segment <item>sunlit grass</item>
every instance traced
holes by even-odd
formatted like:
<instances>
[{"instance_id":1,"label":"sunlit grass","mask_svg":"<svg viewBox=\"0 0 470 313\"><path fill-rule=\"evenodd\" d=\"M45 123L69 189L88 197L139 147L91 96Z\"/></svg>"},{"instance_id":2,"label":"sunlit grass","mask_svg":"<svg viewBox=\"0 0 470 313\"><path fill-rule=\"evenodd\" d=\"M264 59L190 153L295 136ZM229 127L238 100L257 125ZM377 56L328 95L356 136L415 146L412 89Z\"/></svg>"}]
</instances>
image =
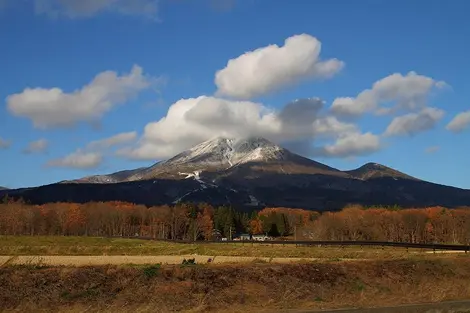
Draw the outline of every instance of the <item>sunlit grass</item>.
<instances>
[{"instance_id":1,"label":"sunlit grass","mask_svg":"<svg viewBox=\"0 0 470 313\"><path fill-rule=\"evenodd\" d=\"M289 245L274 245L267 243L260 244L244 243L220 243L216 244L206 243L191 244L133 239L89 237L55 236L0 236L0 255L188 255L193 254L215 256L219 255L232 256L313 258L332 259L339 258L346 259L397 258L424 255L424 250L386 247L312 247Z\"/></svg>"}]
</instances>

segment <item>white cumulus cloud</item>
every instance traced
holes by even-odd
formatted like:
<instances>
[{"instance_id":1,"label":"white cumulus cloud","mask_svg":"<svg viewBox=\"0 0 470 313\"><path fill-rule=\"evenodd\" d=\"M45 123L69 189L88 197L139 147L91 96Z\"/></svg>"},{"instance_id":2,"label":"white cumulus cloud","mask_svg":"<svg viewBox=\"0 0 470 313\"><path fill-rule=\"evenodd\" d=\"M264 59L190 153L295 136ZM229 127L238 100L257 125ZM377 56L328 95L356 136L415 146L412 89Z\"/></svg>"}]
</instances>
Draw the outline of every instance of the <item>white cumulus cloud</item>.
<instances>
[{"instance_id":1,"label":"white cumulus cloud","mask_svg":"<svg viewBox=\"0 0 470 313\"><path fill-rule=\"evenodd\" d=\"M158 11L158 0L34 0L35 12L38 14L45 14L51 17L84 18L92 17L100 13L107 12L128 15L142 16L151 19L156 19Z\"/></svg>"},{"instance_id":2,"label":"white cumulus cloud","mask_svg":"<svg viewBox=\"0 0 470 313\"><path fill-rule=\"evenodd\" d=\"M79 149L75 152L64 157L51 160L46 164L50 167L62 167L83 169L87 169L94 168L101 164L103 159L102 154L95 152L87 152Z\"/></svg>"},{"instance_id":3,"label":"white cumulus cloud","mask_svg":"<svg viewBox=\"0 0 470 313\"><path fill-rule=\"evenodd\" d=\"M329 144L319 150L317 154L324 156L335 157L345 157L365 155L370 154L377 151L381 149L380 137L369 132L365 133L359 133L347 133L339 137L333 144Z\"/></svg>"},{"instance_id":4,"label":"white cumulus cloud","mask_svg":"<svg viewBox=\"0 0 470 313\"><path fill-rule=\"evenodd\" d=\"M241 102L231 101L210 97L202 96L197 98L183 99L171 105L165 117L155 122L151 122L145 126L143 135L138 146L132 149L128 148L120 150L119 154L128 156L137 159L157 159L170 157L194 145L218 135L230 137L242 137L252 134L264 135L271 132L275 132L280 126L275 119L275 114L260 104L246 101Z\"/></svg>"},{"instance_id":5,"label":"white cumulus cloud","mask_svg":"<svg viewBox=\"0 0 470 313\"><path fill-rule=\"evenodd\" d=\"M27 88L20 93L8 96L6 100L8 109L13 115L30 119L36 128L49 128L70 126L80 122L92 122L96 121L115 106L126 102L137 95L141 91L149 87L155 80L149 78L143 75L142 67L134 66L130 73L119 76L116 72L110 71L106 71L99 74L87 85L70 93L65 92L59 88L53 88L49 89L41 88Z\"/></svg>"},{"instance_id":6,"label":"white cumulus cloud","mask_svg":"<svg viewBox=\"0 0 470 313\"><path fill-rule=\"evenodd\" d=\"M432 129L437 123L444 115L444 111L436 108L423 108L420 112L416 113L411 113L401 116L394 118L388 126L385 132L385 136L409 135L408 136L414 135L421 132Z\"/></svg>"},{"instance_id":7,"label":"white cumulus cloud","mask_svg":"<svg viewBox=\"0 0 470 313\"><path fill-rule=\"evenodd\" d=\"M40 153L44 152L47 150L49 143L47 140L42 138L38 140L30 142L27 147L22 151L27 154Z\"/></svg>"},{"instance_id":8,"label":"white cumulus cloud","mask_svg":"<svg viewBox=\"0 0 470 313\"><path fill-rule=\"evenodd\" d=\"M460 132L466 129L470 126L470 111L466 111L458 114L447 124L446 129L453 132Z\"/></svg>"},{"instance_id":9,"label":"white cumulus cloud","mask_svg":"<svg viewBox=\"0 0 470 313\"><path fill-rule=\"evenodd\" d=\"M442 81L437 81L432 78L426 76L420 75L415 72L410 72L406 75L396 73L386 77L374 83L371 89L364 90L355 97L339 97L334 100L332 104L331 109L335 114L345 116L358 116L364 113L375 111L376 114L387 114L399 110L417 110L426 106L427 99L433 89L439 89L445 87L446 83ZM381 106L392 103L391 107Z\"/></svg>"},{"instance_id":10,"label":"white cumulus cloud","mask_svg":"<svg viewBox=\"0 0 470 313\"><path fill-rule=\"evenodd\" d=\"M99 166L107 155L109 155L110 149L136 140L137 136L137 132L133 131L134 132L126 132L117 134L103 139L92 141L85 146L85 148L80 148L66 156L49 161L47 165L51 167L58 167L81 168L85 169L92 168Z\"/></svg>"},{"instance_id":11,"label":"white cumulus cloud","mask_svg":"<svg viewBox=\"0 0 470 313\"><path fill-rule=\"evenodd\" d=\"M144 132L137 145L128 147L118 150L118 155L133 159L150 160L169 158L201 142L217 136L231 137L235 138L253 136L261 136L280 144L287 145L291 142L296 142L296 151L308 151L297 144L309 145L317 138L322 138L326 140L341 140L337 143L340 144L352 136L361 136L360 131L356 125L342 122L332 116L325 115L320 112L324 102L317 98L301 99L289 103L280 110L276 110L255 102L245 101L233 101L212 97L202 96L197 98L183 99L176 102L169 109L166 116L155 122L150 123L145 126ZM356 144L363 145L350 150L352 156L374 150L357 139ZM363 139L369 140L371 135L367 135ZM347 152L341 152L345 156ZM350 142L350 146L355 144Z\"/></svg>"},{"instance_id":12,"label":"white cumulus cloud","mask_svg":"<svg viewBox=\"0 0 470 313\"><path fill-rule=\"evenodd\" d=\"M320 61L321 44L319 40L307 34L302 34L290 37L285 40L284 46L270 45L251 51L245 53L234 59L229 60L225 68L218 71L215 76L215 83L218 89L217 95L233 97L239 99L249 99L266 94L300 81L311 78L329 78L341 70L343 66L343 62L336 59L332 59Z\"/></svg>"}]
</instances>

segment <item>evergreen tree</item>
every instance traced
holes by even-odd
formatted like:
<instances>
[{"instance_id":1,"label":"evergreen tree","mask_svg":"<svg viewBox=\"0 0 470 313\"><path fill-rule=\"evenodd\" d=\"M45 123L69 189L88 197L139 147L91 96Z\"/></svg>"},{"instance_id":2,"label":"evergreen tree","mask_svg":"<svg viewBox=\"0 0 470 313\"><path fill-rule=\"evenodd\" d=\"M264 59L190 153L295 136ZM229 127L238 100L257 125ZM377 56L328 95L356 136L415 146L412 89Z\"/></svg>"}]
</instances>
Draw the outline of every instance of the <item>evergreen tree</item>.
<instances>
[{"instance_id":1,"label":"evergreen tree","mask_svg":"<svg viewBox=\"0 0 470 313\"><path fill-rule=\"evenodd\" d=\"M234 211L232 208L228 208L226 213L224 222L223 227L223 232L224 236L230 239L232 239L234 232L235 234L236 228L235 221L234 217L235 217Z\"/></svg>"}]
</instances>

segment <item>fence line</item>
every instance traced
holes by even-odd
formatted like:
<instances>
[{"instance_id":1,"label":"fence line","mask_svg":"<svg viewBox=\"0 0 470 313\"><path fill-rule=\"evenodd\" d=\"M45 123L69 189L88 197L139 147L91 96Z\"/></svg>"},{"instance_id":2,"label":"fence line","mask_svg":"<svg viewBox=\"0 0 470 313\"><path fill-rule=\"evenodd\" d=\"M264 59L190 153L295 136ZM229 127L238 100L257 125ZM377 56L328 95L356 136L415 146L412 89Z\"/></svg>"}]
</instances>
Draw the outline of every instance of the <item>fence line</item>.
<instances>
[{"instance_id":1,"label":"fence line","mask_svg":"<svg viewBox=\"0 0 470 313\"><path fill-rule=\"evenodd\" d=\"M402 242L390 242L368 241L293 241L285 241L275 240L263 241L247 240L211 241L197 241L175 240L164 240L151 237L113 236L110 238L123 238L134 239L149 240L171 242L185 244L217 244L240 243L262 244L281 245L312 246L338 246L342 247L347 246L370 246L387 247L410 248L437 250L465 251L467 253L470 249L470 245L439 244L408 243Z\"/></svg>"}]
</instances>

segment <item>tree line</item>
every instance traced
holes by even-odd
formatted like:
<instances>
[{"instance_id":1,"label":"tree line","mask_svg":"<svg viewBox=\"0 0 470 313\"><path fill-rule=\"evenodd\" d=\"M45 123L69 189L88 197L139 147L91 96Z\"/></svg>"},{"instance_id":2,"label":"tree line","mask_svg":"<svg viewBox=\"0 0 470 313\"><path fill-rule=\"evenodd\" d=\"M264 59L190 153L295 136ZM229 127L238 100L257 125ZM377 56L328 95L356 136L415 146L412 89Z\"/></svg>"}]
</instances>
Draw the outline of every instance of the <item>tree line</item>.
<instances>
[{"instance_id":1,"label":"tree line","mask_svg":"<svg viewBox=\"0 0 470 313\"><path fill-rule=\"evenodd\" d=\"M466 244L470 243L470 208L450 209L438 207L409 209L351 206L337 212L318 212L300 209L284 208L266 208L260 211L238 211L228 206L214 207L206 203L187 203L149 207L122 202L92 202L83 204L69 203L51 203L43 205L31 205L18 201L6 201L0 205L0 235L33 235L92 236L141 236L172 240L213 240L219 237L234 238L239 233L264 234L275 237L287 237L300 240L353 240L386 241L420 243L445 243Z\"/></svg>"}]
</instances>

